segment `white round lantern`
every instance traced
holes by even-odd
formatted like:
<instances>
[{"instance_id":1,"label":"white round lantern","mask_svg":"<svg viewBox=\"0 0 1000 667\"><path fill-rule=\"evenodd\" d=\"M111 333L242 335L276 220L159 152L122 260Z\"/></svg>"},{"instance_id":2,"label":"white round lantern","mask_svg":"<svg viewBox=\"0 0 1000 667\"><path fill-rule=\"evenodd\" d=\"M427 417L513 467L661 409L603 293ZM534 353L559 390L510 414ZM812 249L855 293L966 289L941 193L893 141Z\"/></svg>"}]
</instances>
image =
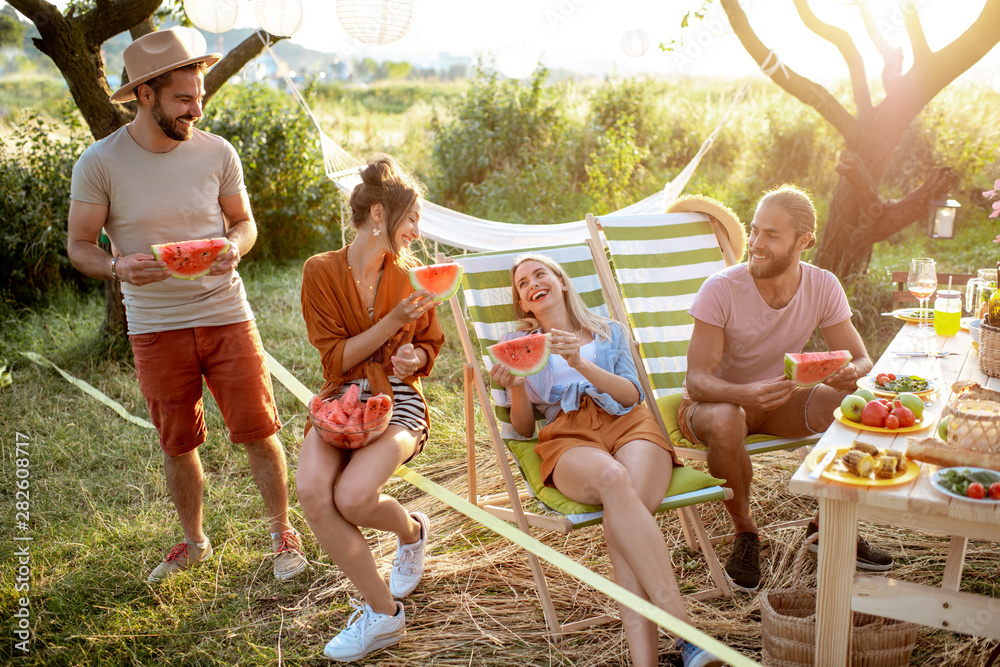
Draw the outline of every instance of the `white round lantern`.
<instances>
[{"instance_id":1,"label":"white round lantern","mask_svg":"<svg viewBox=\"0 0 1000 667\"><path fill-rule=\"evenodd\" d=\"M626 56L634 58L642 57L650 49L650 39L646 32L640 29L634 29L626 32L623 36L621 42L621 46L622 50Z\"/></svg>"},{"instance_id":2,"label":"white round lantern","mask_svg":"<svg viewBox=\"0 0 1000 667\"><path fill-rule=\"evenodd\" d=\"M269 33L276 36L289 37L293 35L301 29L304 23L304 12L301 0L255 0L255 15L262 28Z\"/></svg>"},{"instance_id":3,"label":"white round lantern","mask_svg":"<svg viewBox=\"0 0 1000 667\"><path fill-rule=\"evenodd\" d=\"M337 0L336 5L337 17L345 31L361 43L370 46L384 45L398 41L408 33L411 24L413 5L412 0Z\"/></svg>"},{"instance_id":4,"label":"white round lantern","mask_svg":"<svg viewBox=\"0 0 1000 667\"><path fill-rule=\"evenodd\" d=\"M186 15L195 26L204 31L214 33L221 33L230 30L234 25L238 16L238 9L237 0L183 0L183 5Z\"/></svg>"},{"instance_id":5,"label":"white round lantern","mask_svg":"<svg viewBox=\"0 0 1000 667\"><path fill-rule=\"evenodd\" d=\"M501 50L498 57L498 66L500 71L509 78L514 79L528 78L538 66L539 56L537 50L525 43L521 42L509 45Z\"/></svg>"}]
</instances>

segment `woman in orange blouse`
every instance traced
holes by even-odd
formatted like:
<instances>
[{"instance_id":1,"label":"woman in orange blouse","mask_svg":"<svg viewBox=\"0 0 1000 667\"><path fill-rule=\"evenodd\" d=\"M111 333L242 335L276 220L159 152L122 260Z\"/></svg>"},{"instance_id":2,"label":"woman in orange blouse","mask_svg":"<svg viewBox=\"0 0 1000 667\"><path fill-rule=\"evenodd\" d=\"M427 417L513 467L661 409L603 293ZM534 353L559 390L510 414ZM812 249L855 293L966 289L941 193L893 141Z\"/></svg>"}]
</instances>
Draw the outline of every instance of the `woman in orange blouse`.
<instances>
[{"instance_id":1,"label":"woman in orange blouse","mask_svg":"<svg viewBox=\"0 0 1000 667\"><path fill-rule=\"evenodd\" d=\"M339 661L354 661L377 649L397 643L405 636L405 618L402 603L395 601L413 591L421 579L428 532L427 516L418 512L409 513L397 500L380 492L394 471L419 453L427 439L428 413L418 379L429 374L444 338L430 293L412 290L407 269L419 264L407 247L419 238L423 186L390 156L375 157L361 171L362 182L351 192L351 224L358 230L354 242L342 249L313 256L304 264L301 302L309 340L320 352L326 389L357 382L364 392L393 396L393 416L384 434L362 449L339 449L325 443L314 428L306 431L296 477L299 502L319 543L356 587L364 602L350 601L355 610L346 627L326 645L324 655ZM397 551L387 585L379 573L361 527L390 531L397 535Z\"/></svg>"}]
</instances>

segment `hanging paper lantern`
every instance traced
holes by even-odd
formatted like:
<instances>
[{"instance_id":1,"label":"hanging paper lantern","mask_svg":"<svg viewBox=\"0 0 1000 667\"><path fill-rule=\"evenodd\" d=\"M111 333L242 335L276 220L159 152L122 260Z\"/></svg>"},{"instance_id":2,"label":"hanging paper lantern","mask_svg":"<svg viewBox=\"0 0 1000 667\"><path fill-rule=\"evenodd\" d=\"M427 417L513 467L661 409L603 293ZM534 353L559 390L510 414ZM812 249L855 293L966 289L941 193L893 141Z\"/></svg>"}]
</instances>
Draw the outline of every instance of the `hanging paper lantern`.
<instances>
[{"instance_id":1,"label":"hanging paper lantern","mask_svg":"<svg viewBox=\"0 0 1000 667\"><path fill-rule=\"evenodd\" d=\"M648 50L650 46L650 39L646 32L640 29L634 29L626 32L623 36L621 42L621 47L626 56L634 58L642 57Z\"/></svg>"},{"instance_id":2,"label":"hanging paper lantern","mask_svg":"<svg viewBox=\"0 0 1000 667\"><path fill-rule=\"evenodd\" d=\"M537 50L527 44L521 42L509 45L501 50L498 57L498 67L503 74L512 79L521 79L530 76L535 70L538 64L539 56Z\"/></svg>"},{"instance_id":3,"label":"hanging paper lantern","mask_svg":"<svg viewBox=\"0 0 1000 667\"><path fill-rule=\"evenodd\" d=\"M411 24L413 4L411 0L337 0L336 7L337 16L342 26L347 33L363 44L373 46L389 44L397 41L407 34Z\"/></svg>"},{"instance_id":4,"label":"hanging paper lantern","mask_svg":"<svg viewBox=\"0 0 1000 667\"><path fill-rule=\"evenodd\" d=\"M237 0L183 0L183 6L188 18L196 27L207 32L220 33L230 30L236 22L238 15L238 9Z\"/></svg>"},{"instance_id":5,"label":"hanging paper lantern","mask_svg":"<svg viewBox=\"0 0 1000 667\"><path fill-rule=\"evenodd\" d=\"M290 37L300 30L304 23L304 12L301 0L255 0L255 15L262 28L269 33L276 36Z\"/></svg>"}]
</instances>

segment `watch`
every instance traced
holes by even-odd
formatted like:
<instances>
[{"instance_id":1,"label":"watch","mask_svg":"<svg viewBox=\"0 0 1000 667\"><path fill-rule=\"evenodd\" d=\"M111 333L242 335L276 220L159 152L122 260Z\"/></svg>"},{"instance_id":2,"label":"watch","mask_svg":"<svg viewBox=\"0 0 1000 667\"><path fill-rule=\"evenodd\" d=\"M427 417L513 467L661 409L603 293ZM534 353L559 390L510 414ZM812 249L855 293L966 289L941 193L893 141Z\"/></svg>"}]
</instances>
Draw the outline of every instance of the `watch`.
<instances>
[{"instance_id":1,"label":"watch","mask_svg":"<svg viewBox=\"0 0 1000 667\"><path fill-rule=\"evenodd\" d=\"M112 259L111 266L111 271L112 279L116 281L121 281L117 274L116 269L116 263L121 258L117 256Z\"/></svg>"}]
</instances>

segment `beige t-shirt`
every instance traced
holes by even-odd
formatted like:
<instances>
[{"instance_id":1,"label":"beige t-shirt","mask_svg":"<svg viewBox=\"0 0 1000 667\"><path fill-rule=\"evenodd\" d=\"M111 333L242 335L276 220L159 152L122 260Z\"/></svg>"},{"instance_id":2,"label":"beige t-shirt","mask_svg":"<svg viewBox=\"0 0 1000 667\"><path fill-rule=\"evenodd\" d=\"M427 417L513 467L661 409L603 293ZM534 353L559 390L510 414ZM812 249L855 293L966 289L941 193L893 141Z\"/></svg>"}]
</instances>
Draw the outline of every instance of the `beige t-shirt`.
<instances>
[{"instance_id":1,"label":"beige t-shirt","mask_svg":"<svg viewBox=\"0 0 1000 667\"><path fill-rule=\"evenodd\" d=\"M225 236L225 224L218 198L239 193L245 189L242 167L235 149L225 139L199 130L169 153L157 154L143 149L131 137L125 126L90 146L79 159L73 170L71 199L110 207L104 229L119 254L150 253L152 244ZM226 275L208 275L192 280L173 278L141 286L123 283L122 288L130 335L194 327L227 325L253 319L240 276L234 271Z\"/></svg>"},{"instance_id":2,"label":"beige t-shirt","mask_svg":"<svg viewBox=\"0 0 1000 667\"><path fill-rule=\"evenodd\" d=\"M696 319L724 329L724 347L721 361L715 373L720 379L736 384L746 384L775 378L784 374L784 353L799 353L817 327L823 329L850 319L852 314L846 295L837 277L824 269L802 262L800 285L785 308L775 309L768 305L760 294L745 263L726 268L710 276L701 287L688 313Z\"/></svg>"}]
</instances>

